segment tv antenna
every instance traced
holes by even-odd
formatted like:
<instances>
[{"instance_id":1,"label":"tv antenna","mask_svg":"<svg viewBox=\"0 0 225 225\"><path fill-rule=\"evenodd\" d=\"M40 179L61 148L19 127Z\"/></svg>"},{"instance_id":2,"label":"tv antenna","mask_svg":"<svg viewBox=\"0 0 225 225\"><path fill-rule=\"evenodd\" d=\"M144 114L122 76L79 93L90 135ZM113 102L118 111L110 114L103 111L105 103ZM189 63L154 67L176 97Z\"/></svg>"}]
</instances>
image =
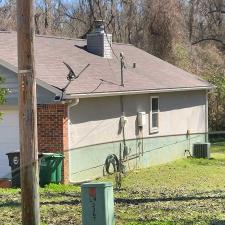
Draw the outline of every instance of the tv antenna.
<instances>
[{"instance_id":1,"label":"tv antenna","mask_svg":"<svg viewBox=\"0 0 225 225\"><path fill-rule=\"evenodd\" d=\"M125 63L124 60L125 56L124 58L124 53L122 52L120 53L120 57L121 71L121 86L124 87L124 69L126 69Z\"/></svg>"},{"instance_id":2,"label":"tv antenna","mask_svg":"<svg viewBox=\"0 0 225 225\"><path fill-rule=\"evenodd\" d=\"M88 64L77 74L74 72L70 65L69 65L65 62L63 62L66 67L68 68L69 72L67 76L68 83L67 84L62 90L64 93L65 91L71 83L73 81L80 77L80 75L91 65L89 64Z\"/></svg>"}]
</instances>

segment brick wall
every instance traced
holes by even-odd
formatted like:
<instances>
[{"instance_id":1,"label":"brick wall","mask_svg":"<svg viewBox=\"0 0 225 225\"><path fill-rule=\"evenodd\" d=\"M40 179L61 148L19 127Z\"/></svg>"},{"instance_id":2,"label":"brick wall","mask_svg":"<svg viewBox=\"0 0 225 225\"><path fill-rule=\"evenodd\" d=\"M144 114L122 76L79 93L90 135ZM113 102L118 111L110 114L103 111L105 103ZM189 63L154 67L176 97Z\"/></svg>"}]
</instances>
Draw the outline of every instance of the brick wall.
<instances>
[{"instance_id":1,"label":"brick wall","mask_svg":"<svg viewBox=\"0 0 225 225\"><path fill-rule=\"evenodd\" d=\"M68 109L67 105L61 104L51 104L47 105L37 105L37 114L38 136L38 146L39 152L52 152L56 153L61 152L64 154L63 171L63 183L68 183L69 174L68 153Z\"/></svg>"}]
</instances>

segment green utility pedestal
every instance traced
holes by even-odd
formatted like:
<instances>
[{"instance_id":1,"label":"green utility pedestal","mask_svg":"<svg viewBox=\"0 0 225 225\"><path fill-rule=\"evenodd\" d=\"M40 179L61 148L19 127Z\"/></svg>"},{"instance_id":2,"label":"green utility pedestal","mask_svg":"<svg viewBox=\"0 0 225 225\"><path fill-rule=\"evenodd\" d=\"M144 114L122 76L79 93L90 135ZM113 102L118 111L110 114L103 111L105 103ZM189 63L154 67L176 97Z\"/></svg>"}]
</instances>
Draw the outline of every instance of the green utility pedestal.
<instances>
[{"instance_id":1,"label":"green utility pedestal","mask_svg":"<svg viewBox=\"0 0 225 225\"><path fill-rule=\"evenodd\" d=\"M113 187L111 183L86 183L81 186L82 192L81 190L82 200L82 225L115 225L114 208L114 206Z\"/></svg>"}]
</instances>

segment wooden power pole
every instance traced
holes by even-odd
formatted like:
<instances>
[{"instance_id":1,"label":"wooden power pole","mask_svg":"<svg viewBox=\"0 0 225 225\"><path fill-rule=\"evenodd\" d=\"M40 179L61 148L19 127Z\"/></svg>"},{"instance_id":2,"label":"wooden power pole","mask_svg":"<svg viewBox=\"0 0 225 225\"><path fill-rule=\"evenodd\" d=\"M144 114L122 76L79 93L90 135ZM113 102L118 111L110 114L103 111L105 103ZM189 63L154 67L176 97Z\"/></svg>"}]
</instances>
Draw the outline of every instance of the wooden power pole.
<instances>
[{"instance_id":1,"label":"wooden power pole","mask_svg":"<svg viewBox=\"0 0 225 225\"><path fill-rule=\"evenodd\" d=\"M17 27L18 49L18 66L19 88L19 104L20 112L19 116L20 132L20 140L21 160L20 164L21 182L22 212L22 225L40 225L39 196L39 179L38 156L37 133L37 111L36 88L35 72L34 53L34 0L17 0Z\"/></svg>"}]
</instances>

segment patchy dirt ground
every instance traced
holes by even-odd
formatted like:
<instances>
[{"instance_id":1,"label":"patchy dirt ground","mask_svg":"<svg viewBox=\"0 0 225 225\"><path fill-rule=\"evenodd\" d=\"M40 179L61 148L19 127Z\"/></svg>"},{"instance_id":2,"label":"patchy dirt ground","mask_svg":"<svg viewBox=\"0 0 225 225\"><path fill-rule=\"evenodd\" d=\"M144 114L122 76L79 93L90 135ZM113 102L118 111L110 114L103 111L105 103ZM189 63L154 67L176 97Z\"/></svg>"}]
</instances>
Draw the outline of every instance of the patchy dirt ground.
<instances>
[{"instance_id":1,"label":"patchy dirt ground","mask_svg":"<svg viewBox=\"0 0 225 225\"><path fill-rule=\"evenodd\" d=\"M148 169L135 171L128 173L123 179L121 191L115 191L115 202L116 220L118 225L137 225L142 224L148 225L159 224L163 225L174 224L225 225L225 142L218 147L214 148L213 160L199 159L190 159L180 160L170 164L154 167ZM66 225L72 224L81 225L81 209L80 188L76 186L51 185L41 190L41 213L42 225ZM20 189L14 189L8 190L4 189L0 189L0 225L14 225L21 224L20 219ZM114 182L114 177L109 177L100 180Z\"/></svg>"}]
</instances>

